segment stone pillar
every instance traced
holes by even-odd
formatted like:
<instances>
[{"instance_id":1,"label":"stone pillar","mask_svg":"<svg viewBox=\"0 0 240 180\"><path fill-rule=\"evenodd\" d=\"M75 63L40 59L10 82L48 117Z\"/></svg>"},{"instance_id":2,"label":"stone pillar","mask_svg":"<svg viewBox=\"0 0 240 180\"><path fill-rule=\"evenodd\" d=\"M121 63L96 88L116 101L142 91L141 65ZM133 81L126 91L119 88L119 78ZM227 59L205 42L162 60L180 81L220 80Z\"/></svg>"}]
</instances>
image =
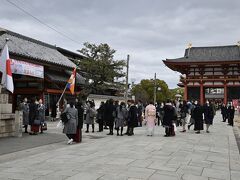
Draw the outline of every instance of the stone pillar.
<instances>
[{"instance_id":1,"label":"stone pillar","mask_svg":"<svg viewBox=\"0 0 240 180\"><path fill-rule=\"evenodd\" d=\"M0 124L0 137L4 137L15 136L15 129L16 131L15 122L15 114L12 113L12 104L8 102L9 95L7 91L3 91L1 86L0 89Z\"/></svg>"},{"instance_id":2,"label":"stone pillar","mask_svg":"<svg viewBox=\"0 0 240 180\"><path fill-rule=\"evenodd\" d=\"M15 111L15 136L18 137L22 137L22 127L23 115L22 111Z\"/></svg>"}]
</instances>

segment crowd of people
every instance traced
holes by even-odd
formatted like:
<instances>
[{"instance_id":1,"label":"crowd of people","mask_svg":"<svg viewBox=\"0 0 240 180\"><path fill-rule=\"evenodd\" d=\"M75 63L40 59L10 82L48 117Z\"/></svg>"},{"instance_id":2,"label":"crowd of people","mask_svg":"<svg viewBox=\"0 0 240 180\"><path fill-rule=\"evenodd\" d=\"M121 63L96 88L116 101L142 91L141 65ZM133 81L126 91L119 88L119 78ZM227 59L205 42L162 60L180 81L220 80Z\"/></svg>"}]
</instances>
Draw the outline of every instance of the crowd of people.
<instances>
[{"instance_id":1,"label":"crowd of people","mask_svg":"<svg viewBox=\"0 0 240 180\"><path fill-rule=\"evenodd\" d=\"M43 133L44 130L46 130L45 113L45 107L43 103L42 99L36 100L38 99L32 98L29 104L27 97L26 99L25 97L23 101L20 105L20 110L22 110L23 114L23 119L24 133L28 133L31 135L36 135L40 132L41 133ZM29 129L28 127L30 126L30 131L27 130Z\"/></svg>"},{"instance_id":2,"label":"crowd of people","mask_svg":"<svg viewBox=\"0 0 240 180\"><path fill-rule=\"evenodd\" d=\"M235 109L232 103L230 103L227 105L223 104L221 107L221 112L223 121L221 122L228 122L228 125L233 126L234 124L234 119Z\"/></svg>"},{"instance_id":3,"label":"crowd of people","mask_svg":"<svg viewBox=\"0 0 240 180\"><path fill-rule=\"evenodd\" d=\"M140 101L136 102L132 100L128 100L127 103L116 101L110 99L105 102L101 102L99 108L95 109L95 104L93 100L91 101L81 102L76 99L75 102L64 99L64 103L61 110L61 118L64 125L63 132L68 136L68 144L81 141L81 135L83 124L86 124L86 129L85 133L90 133L90 127L93 134L95 131L95 123L98 123L98 132L102 132L105 128L110 132L106 135L114 135L114 130L116 130L116 135L121 136L126 135L130 136L134 135L134 128L141 126L146 125L147 129L147 136L154 136L154 130L156 125L165 127L165 137L174 136L178 125L183 129L180 132L184 133L194 125L194 130L198 135L204 128L204 124L206 124L206 133L210 133L209 128L213 123L214 116L216 115L216 108L214 103L207 101L203 106L197 101L192 102L188 101L172 101L168 100L165 102L154 104L152 101L145 105ZM40 131L42 134L45 121L45 108L40 98L38 101L33 98L28 105L27 101L26 97L20 107L23 112L23 124L25 129L25 133L28 133L28 125L32 126L30 134L36 134ZM233 121L235 110L233 105L230 102L228 105L222 104L221 107L221 111L223 122L228 121L229 125L233 126ZM124 127L126 127L125 133L124 131Z\"/></svg>"}]
</instances>

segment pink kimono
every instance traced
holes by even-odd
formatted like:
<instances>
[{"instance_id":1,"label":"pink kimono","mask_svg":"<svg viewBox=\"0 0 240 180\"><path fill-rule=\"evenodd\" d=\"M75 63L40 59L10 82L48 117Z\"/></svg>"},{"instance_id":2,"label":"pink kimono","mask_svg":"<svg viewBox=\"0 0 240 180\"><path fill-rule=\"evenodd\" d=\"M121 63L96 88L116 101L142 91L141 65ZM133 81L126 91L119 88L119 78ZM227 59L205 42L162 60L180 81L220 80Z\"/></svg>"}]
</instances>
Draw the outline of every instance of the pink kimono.
<instances>
[{"instance_id":1,"label":"pink kimono","mask_svg":"<svg viewBox=\"0 0 240 180\"><path fill-rule=\"evenodd\" d=\"M150 104L146 107L145 112L145 120L147 124L147 134L148 136L152 136L154 133L154 129L156 121L156 107L154 105Z\"/></svg>"}]
</instances>

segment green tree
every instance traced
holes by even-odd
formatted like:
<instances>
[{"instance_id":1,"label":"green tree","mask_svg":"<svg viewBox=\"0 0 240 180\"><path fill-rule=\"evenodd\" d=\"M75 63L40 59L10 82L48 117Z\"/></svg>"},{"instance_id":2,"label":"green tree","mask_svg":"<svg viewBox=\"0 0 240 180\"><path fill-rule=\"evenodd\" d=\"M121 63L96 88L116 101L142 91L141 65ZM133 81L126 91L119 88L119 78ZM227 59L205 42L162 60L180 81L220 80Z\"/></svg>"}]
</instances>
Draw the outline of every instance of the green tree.
<instances>
[{"instance_id":1,"label":"green tree","mask_svg":"<svg viewBox=\"0 0 240 180\"><path fill-rule=\"evenodd\" d=\"M91 83L90 83L88 88L90 88L92 92L97 93L95 92L100 92L100 93L104 92L105 89L112 87L119 88L121 87L121 83L116 83L114 80L125 76L125 73L123 71L124 66L126 66L126 62L123 60L114 60L114 55L116 51L116 50L112 49L108 44L98 44L100 45L92 44L87 42L83 44L84 46L79 52L85 56L85 57L82 61L76 62L81 71L86 72L85 76L87 80L91 80Z\"/></svg>"},{"instance_id":2,"label":"green tree","mask_svg":"<svg viewBox=\"0 0 240 180\"><path fill-rule=\"evenodd\" d=\"M137 100L141 100L144 102L146 102L153 101L154 97L154 80L152 79L143 79L145 80L141 80L141 82L133 87L132 92L133 95L135 95L135 99ZM165 101L169 98L171 98L171 94L168 88L168 86L165 81L158 79L156 81L156 85L157 89L156 98L157 102L164 101Z\"/></svg>"}]
</instances>

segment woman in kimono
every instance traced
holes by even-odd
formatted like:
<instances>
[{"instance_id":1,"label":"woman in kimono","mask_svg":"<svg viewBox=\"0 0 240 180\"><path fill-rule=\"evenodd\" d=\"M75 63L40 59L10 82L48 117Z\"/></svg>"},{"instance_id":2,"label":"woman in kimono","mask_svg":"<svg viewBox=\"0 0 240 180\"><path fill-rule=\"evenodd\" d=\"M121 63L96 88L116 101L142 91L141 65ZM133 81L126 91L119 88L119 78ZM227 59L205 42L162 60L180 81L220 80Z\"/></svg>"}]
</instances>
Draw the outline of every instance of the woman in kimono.
<instances>
[{"instance_id":1,"label":"woman in kimono","mask_svg":"<svg viewBox=\"0 0 240 180\"><path fill-rule=\"evenodd\" d=\"M154 134L154 130L156 122L156 108L153 104L153 102L150 102L148 106L146 107L145 112L145 118L147 125L147 136L153 136Z\"/></svg>"},{"instance_id":2,"label":"woman in kimono","mask_svg":"<svg viewBox=\"0 0 240 180\"><path fill-rule=\"evenodd\" d=\"M82 101L79 101L77 98L75 101L75 107L78 111L78 124L75 139L74 137L74 141L78 143L82 141L82 133L83 123L84 109Z\"/></svg>"},{"instance_id":3,"label":"woman in kimono","mask_svg":"<svg viewBox=\"0 0 240 180\"><path fill-rule=\"evenodd\" d=\"M38 135L36 134L40 131L39 130L40 123L36 124L38 116L38 101L34 98L32 99L31 100L31 101L29 105L29 125L31 125L31 132L28 134L33 135Z\"/></svg>"},{"instance_id":4,"label":"woman in kimono","mask_svg":"<svg viewBox=\"0 0 240 180\"><path fill-rule=\"evenodd\" d=\"M38 112L38 120L40 120L40 128L42 134L43 132L43 125L45 121L45 107L42 100L43 99L39 99Z\"/></svg>"}]
</instances>

